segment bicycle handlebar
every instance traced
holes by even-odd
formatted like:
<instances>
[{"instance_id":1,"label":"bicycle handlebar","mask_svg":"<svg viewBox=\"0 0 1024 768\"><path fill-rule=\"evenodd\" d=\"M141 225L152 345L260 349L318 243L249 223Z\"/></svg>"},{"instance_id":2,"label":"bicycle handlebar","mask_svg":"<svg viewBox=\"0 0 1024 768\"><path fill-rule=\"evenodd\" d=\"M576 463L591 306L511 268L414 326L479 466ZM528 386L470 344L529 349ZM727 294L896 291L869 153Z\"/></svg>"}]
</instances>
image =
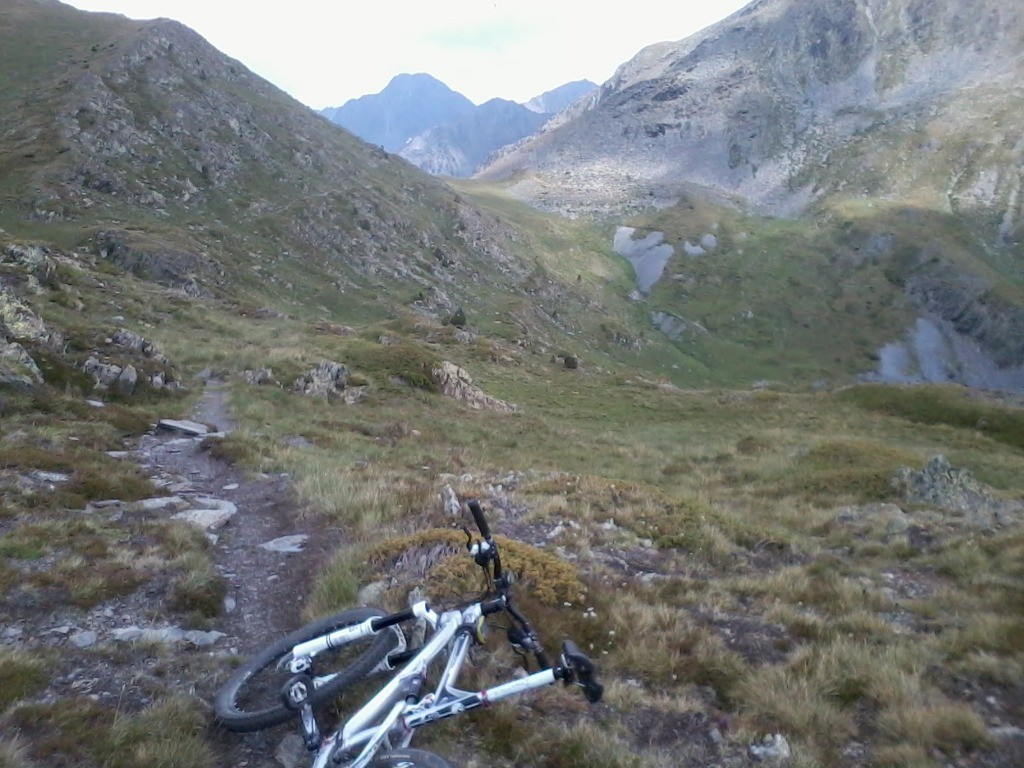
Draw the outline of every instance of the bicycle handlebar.
<instances>
[{"instance_id":1,"label":"bicycle handlebar","mask_svg":"<svg viewBox=\"0 0 1024 768\"><path fill-rule=\"evenodd\" d=\"M485 540L489 542L492 538L490 529L482 510L478 501L474 499L467 502L467 505L474 519L476 526Z\"/></svg>"},{"instance_id":2,"label":"bicycle handlebar","mask_svg":"<svg viewBox=\"0 0 1024 768\"><path fill-rule=\"evenodd\" d=\"M503 578L500 557L497 546L492 537L490 529L478 500L474 499L468 501L466 505L469 509L476 525L484 541L480 552L474 552L477 564L489 572L490 578L498 586ZM469 531L465 529L468 537Z\"/></svg>"},{"instance_id":3,"label":"bicycle handlebar","mask_svg":"<svg viewBox=\"0 0 1024 768\"><path fill-rule=\"evenodd\" d=\"M476 559L486 569L488 561L493 564L493 581L499 592L499 597L480 604L483 616L503 611L510 615L517 626L508 630L509 641L515 646L532 653L542 670L551 668L551 664L535 630L527 618L511 602L509 591L511 580L502 574L497 544L493 541L490 529L478 500L472 498L466 504L480 533L487 545L486 560ZM561 660L567 675L566 682L571 679L582 687L586 699L592 703L598 702L603 694L603 687L596 677L596 665L570 640L566 640L563 645Z\"/></svg>"}]
</instances>

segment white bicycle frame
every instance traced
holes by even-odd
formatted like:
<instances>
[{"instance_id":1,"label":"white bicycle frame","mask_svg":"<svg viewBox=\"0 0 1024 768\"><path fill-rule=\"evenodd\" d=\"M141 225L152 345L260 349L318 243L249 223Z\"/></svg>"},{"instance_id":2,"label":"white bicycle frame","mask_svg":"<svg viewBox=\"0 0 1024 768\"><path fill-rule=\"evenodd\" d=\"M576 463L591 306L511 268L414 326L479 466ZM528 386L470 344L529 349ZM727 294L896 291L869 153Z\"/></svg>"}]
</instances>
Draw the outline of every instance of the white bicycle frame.
<instances>
[{"instance_id":1,"label":"white bicycle frame","mask_svg":"<svg viewBox=\"0 0 1024 768\"><path fill-rule=\"evenodd\" d=\"M425 601L411 606L414 616L425 620L433 631L429 639L378 693L348 719L342 728L324 737L318 747L311 768L364 768L383 746L391 750L409 745L414 728L541 687L553 684L558 678L554 667L487 689L471 693L453 686L471 646L478 636L484 616L479 603L438 614L429 608ZM318 653L373 634L372 618L295 646L292 656L293 671L298 672ZM422 696L418 695L428 668L447 648L448 658L435 690ZM336 754L352 754L351 758L336 763L332 758ZM377 631L393 631L390 625Z\"/></svg>"}]
</instances>

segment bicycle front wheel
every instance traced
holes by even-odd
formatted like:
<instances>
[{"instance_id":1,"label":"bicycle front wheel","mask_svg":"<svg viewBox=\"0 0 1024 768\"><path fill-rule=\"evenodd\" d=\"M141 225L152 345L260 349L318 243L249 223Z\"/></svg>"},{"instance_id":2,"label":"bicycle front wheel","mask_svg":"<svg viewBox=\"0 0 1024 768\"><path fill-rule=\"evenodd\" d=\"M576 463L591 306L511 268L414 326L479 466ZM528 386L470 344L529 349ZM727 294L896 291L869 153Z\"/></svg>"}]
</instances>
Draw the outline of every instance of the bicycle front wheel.
<instances>
[{"instance_id":1,"label":"bicycle front wheel","mask_svg":"<svg viewBox=\"0 0 1024 768\"><path fill-rule=\"evenodd\" d=\"M214 703L216 718L226 729L237 732L252 732L285 722L298 713L286 707L281 697L282 687L293 676L288 667L294 645L370 619L386 615L382 610L374 608L355 608L315 621L293 632L259 653L234 672L217 694ZM309 699L311 706L321 706L370 673L397 644L399 628L395 627L323 652L314 659L313 673L315 688Z\"/></svg>"},{"instance_id":2,"label":"bicycle front wheel","mask_svg":"<svg viewBox=\"0 0 1024 768\"><path fill-rule=\"evenodd\" d=\"M453 768L443 757L420 749L406 749L394 750L377 756L368 764L368 768Z\"/></svg>"}]
</instances>

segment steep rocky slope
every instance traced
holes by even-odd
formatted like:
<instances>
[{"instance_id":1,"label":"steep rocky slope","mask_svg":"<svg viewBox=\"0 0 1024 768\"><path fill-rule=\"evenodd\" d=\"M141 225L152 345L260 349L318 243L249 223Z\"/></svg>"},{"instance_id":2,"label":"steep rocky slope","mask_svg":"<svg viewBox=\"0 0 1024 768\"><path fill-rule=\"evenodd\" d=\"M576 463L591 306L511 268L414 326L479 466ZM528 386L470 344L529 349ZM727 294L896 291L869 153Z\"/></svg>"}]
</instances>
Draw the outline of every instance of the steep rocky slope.
<instances>
[{"instance_id":1,"label":"steep rocky slope","mask_svg":"<svg viewBox=\"0 0 1024 768\"><path fill-rule=\"evenodd\" d=\"M577 215L604 215L621 224L642 211L644 227L680 242L709 232L677 228L694 197L724 206L717 223L729 220L733 209L802 221L831 263L815 288L828 293L837 284L866 285L849 267L878 264L896 292L881 305L902 304L903 321L870 312L861 325L878 344L888 322L891 345L883 353L899 364L878 366L879 376L904 380L949 380L1017 388L1024 375L1024 283L1020 188L1024 172L1024 9L1007 1L830 0L809 5L788 0L758 0L714 26L683 41L650 46L620 68L594 101L579 104L538 136L509 149L479 176L503 181L513 193L544 209ZM693 256L680 247L665 273L686 279ZM695 307L663 298L656 310L691 319ZM776 278L787 270L775 269L765 276L775 283L776 302L792 290ZM921 344L920 321L937 331L938 345ZM818 328L842 321L836 315L815 315ZM770 256L784 260L793 249L782 243ZM734 293L732 313L746 311ZM689 228L711 224L690 217ZM907 322L905 335L890 323ZM802 295L785 300L800 306ZM879 307L878 297L864 305Z\"/></svg>"},{"instance_id":2,"label":"steep rocky slope","mask_svg":"<svg viewBox=\"0 0 1024 768\"><path fill-rule=\"evenodd\" d=\"M592 94L598 90L599 86L588 80L578 80L564 85L539 95L531 99L524 104L527 108L539 113L556 114L566 109L579 99Z\"/></svg>"}]
</instances>

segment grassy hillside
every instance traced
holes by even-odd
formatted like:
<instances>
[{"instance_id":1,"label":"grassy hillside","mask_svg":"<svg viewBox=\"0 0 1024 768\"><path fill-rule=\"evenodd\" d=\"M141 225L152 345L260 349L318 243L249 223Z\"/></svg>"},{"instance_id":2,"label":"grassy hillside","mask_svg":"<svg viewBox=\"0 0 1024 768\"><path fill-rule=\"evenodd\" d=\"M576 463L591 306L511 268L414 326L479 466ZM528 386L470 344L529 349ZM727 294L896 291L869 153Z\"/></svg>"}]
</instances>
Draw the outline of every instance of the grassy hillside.
<instances>
[{"instance_id":1,"label":"grassy hillside","mask_svg":"<svg viewBox=\"0 0 1024 768\"><path fill-rule=\"evenodd\" d=\"M990 353L1004 365L1017 365L1020 354L1017 333L1005 330L1024 304L1019 264L1003 252L990 250L964 219L922 208L863 197L838 198L818 207L813 216L789 219L756 216L691 195L672 208L631 219L640 236L660 230L676 252L646 302L647 311L665 311L688 321L689 329L675 342L705 383L751 382L759 379L786 382L842 382L875 369L880 348L899 337L923 311L959 319L971 313L971 303L984 304L1005 332L987 332L984 339ZM704 235L713 235L715 244L707 253L687 255L686 246L698 244Z\"/></svg>"}]
</instances>

